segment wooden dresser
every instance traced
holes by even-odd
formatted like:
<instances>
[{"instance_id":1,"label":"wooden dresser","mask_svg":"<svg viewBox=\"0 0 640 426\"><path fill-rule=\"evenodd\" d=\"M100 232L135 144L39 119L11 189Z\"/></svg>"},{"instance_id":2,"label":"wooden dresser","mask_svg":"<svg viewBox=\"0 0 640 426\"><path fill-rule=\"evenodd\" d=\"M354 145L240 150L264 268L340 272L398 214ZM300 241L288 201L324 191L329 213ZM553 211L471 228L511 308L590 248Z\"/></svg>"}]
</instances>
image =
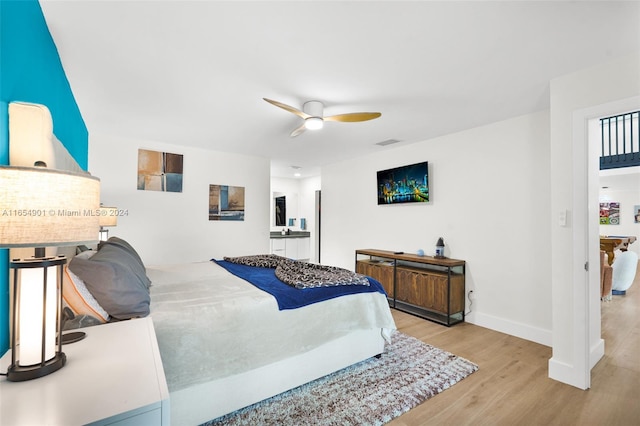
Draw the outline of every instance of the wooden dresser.
<instances>
[{"instance_id":1,"label":"wooden dresser","mask_svg":"<svg viewBox=\"0 0 640 426\"><path fill-rule=\"evenodd\" d=\"M430 256L421 256L374 249L361 249L356 251L356 272L372 277L381 283L387 293L390 306L448 326L464 321L465 297L465 261L447 258L437 258Z\"/></svg>"}]
</instances>

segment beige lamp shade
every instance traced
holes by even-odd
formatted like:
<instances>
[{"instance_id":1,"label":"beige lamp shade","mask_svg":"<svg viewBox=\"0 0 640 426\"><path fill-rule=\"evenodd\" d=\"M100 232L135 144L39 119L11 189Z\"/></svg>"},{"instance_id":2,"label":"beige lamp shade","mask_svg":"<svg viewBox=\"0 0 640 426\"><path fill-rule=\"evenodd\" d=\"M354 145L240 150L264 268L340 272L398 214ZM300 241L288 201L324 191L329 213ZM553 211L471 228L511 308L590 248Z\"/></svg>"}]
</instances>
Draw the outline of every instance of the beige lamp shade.
<instances>
[{"instance_id":1,"label":"beige lamp shade","mask_svg":"<svg viewBox=\"0 0 640 426\"><path fill-rule=\"evenodd\" d=\"M115 207L108 207L100 206L100 216L99 223L100 227L113 227L117 226L117 213L118 209Z\"/></svg>"},{"instance_id":2,"label":"beige lamp shade","mask_svg":"<svg viewBox=\"0 0 640 426\"><path fill-rule=\"evenodd\" d=\"M58 246L95 243L98 237L100 214L100 179L86 174L36 167L0 166L0 247L8 248L15 247L35 247Z\"/></svg>"}]
</instances>

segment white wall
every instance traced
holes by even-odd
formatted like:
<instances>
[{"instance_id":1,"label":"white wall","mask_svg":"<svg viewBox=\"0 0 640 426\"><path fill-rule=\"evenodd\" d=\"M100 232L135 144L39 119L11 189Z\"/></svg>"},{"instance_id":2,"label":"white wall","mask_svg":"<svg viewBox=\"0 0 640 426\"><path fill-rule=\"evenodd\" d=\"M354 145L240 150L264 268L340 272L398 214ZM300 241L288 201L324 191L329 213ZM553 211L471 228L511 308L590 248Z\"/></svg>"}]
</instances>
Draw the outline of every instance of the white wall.
<instances>
[{"instance_id":1,"label":"white wall","mask_svg":"<svg viewBox=\"0 0 640 426\"><path fill-rule=\"evenodd\" d=\"M126 139L105 135L91 134L89 146L89 171L101 179L101 201L107 206L115 206L126 211L127 215L119 218L117 227L110 229L110 236L118 236L130 242L140 254L146 264L176 263L250 254L265 253L269 252L269 209L270 189L269 185L270 165L267 159L178 146L150 141ZM139 148L180 154L184 155L183 193L177 193L137 190L137 165ZM241 186L245 188L245 221L208 221L208 197L210 184Z\"/></svg>"},{"instance_id":2,"label":"white wall","mask_svg":"<svg viewBox=\"0 0 640 426\"><path fill-rule=\"evenodd\" d=\"M545 111L434 139L327 166L322 168L322 263L354 269L355 249L372 248L415 253L419 248L432 255L438 237L443 237L446 245L445 256L466 260L466 288L473 291L473 303L467 321L548 345L551 341L551 305L549 236L549 119ZM377 206L376 171L426 160L429 162L431 203Z\"/></svg>"},{"instance_id":3,"label":"white wall","mask_svg":"<svg viewBox=\"0 0 640 426\"><path fill-rule=\"evenodd\" d=\"M552 80L550 90L551 194L551 206L549 217L552 224L551 241L552 261L553 339L553 356L549 363L549 373L550 377L578 387L588 386L588 374L585 378L583 364L590 356L584 353L584 331L589 318L585 318L586 305L593 302L584 297L587 287L587 276L581 264L586 258L587 245L599 246L597 241L589 242L583 241L586 228L586 211L594 206L589 206L586 197L587 156L576 159L584 150L585 140L574 140L574 132L585 132L586 123L574 123L574 117L585 117L585 110L631 98L640 94L640 56L636 53L603 64ZM568 227L557 226L560 211L569 211Z\"/></svg>"}]
</instances>

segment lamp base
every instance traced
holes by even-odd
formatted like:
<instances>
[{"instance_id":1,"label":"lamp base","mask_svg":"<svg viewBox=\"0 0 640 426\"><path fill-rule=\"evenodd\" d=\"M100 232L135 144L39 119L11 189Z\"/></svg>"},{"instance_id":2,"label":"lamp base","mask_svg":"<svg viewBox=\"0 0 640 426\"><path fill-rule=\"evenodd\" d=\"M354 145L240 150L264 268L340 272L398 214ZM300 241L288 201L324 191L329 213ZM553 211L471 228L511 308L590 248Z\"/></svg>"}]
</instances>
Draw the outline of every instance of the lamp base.
<instances>
[{"instance_id":1,"label":"lamp base","mask_svg":"<svg viewBox=\"0 0 640 426\"><path fill-rule=\"evenodd\" d=\"M67 333L62 335L62 344L69 344L74 343L83 339L87 336L85 332L77 331L79 332L73 332Z\"/></svg>"},{"instance_id":2,"label":"lamp base","mask_svg":"<svg viewBox=\"0 0 640 426\"><path fill-rule=\"evenodd\" d=\"M26 366L12 365L8 368L7 375L7 380L15 382L30 380L45 376L58 370L64 366L66 362L66 355L61 352L56 354L53 358L45 362L44 365L40 364L31 366Z\"/></svg>"}]
</instances>

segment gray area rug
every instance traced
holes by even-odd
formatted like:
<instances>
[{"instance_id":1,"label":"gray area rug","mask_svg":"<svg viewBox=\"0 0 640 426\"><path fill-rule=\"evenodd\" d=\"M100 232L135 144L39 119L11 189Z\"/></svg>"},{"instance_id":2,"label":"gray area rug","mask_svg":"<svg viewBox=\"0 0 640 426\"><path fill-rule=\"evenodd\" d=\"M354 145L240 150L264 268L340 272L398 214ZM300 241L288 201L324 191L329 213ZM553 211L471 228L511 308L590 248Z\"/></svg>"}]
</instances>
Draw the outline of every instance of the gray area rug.
<instances>
[{"instance_id":1,"label":"gray area rug","mask_svg":"<svg viewBox=\"0 0 640 426\"><path fill-rule=\"evenodd\" d=\"M379 425L386 423L450 387L477 370L478 366L470 361L424 343L417 339L400 332L395 332L381 359L372 358L286 392L206 423L205 425Z\"/></svg>"}]
</instances>

